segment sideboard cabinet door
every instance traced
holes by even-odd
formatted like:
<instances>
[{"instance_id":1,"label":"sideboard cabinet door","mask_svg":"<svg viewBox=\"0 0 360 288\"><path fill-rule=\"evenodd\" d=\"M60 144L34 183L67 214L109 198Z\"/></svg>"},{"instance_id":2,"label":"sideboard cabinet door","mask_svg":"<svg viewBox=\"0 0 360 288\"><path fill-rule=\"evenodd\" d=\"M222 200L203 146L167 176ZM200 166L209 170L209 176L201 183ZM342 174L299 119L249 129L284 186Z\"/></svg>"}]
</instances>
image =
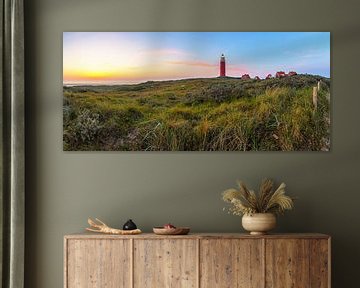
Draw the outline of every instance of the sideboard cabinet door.
<instances>
[{"instance_id":1,"label":"sideboard cabinet door","mask_svg":"<svg viewBox=\"0 0 360 288\"><path fill-rule=\"evenodd\" d=\"M266 288L284 288L288 287L297 288L301 288L308 287L309 281L309 246L308 244L309 240L303 239L266 239Z\"/></svg>"},{"instance_id":2,"label":"sideboard cabinet door","mask_svg":"<svg viewBox=\"0 0 360 288\"><path fill-rule=\"evenodd\" d=\"M266 288L285 288L289 287L298 288L302 288L306 287L313 288L325 288L329 287L329 256L329 240L325 239L266 239Z\"/></svg>"},{"instance_id":3,"label":"sideboard cabinet door","mask_svg":"<svg viewBox=\"0 0 360 288\"><path fill-rule=\"evenodd\" d=\"M202 239L200 242L200 287L209 288L238 288L236 287L256 288L263 287L264 283L263 243L261 239Z\"/></svg>"},{"instance_id":4,"label":"sideboard cabinet door","mask_svg":"<svg viewBox=\"0 0 360 288\"><path fill-rule=\"evenodd\" d=\"M197 288L197 278L198 274L197 267L197 246L198 240L194 239L173 239L144 239L134 240L134 288Z\"/></svg>"},{"instance_id":5,"label":"sideboard cabinet door","mask_svg":"<svg viewBox=\"0 0 360 288\"><path fill-rule=\"evenodd\" d=\"M310 288L327 288L331 286L330 272L331 270L331 264L330 257L331 259L330 244L330 239L311 239L310 242Z\"/></svg>"},{"instance_id":6,"label":"sideboard cabinet door","mask_svg":"<svg viewBox=\"0 0 360 288\"><path fill-rule=\"evenodd\" d=\"M131 287L131 249L130 240L112 240L76 239L67 239L67 246L66 254L67 261L66 280L65 287L72 288L127 288Z\"/></svg>"}]
</instances>

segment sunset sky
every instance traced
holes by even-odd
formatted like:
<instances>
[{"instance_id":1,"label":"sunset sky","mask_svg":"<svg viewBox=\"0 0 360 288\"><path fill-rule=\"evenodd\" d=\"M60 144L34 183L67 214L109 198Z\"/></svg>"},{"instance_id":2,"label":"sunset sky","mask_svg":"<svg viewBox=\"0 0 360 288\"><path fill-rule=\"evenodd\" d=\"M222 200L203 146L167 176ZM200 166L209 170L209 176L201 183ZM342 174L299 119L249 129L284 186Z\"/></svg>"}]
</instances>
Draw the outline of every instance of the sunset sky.
<instances>
[{"instance_id":1,"label":"sunset sky","mask_svg":"<svg viewBox=\"0 0 360 288\"><path fill-rule=\"evenodd\" d=\"M221 54L225 53L227 69L227 76L238 77L245 73L255 76L265 77L269 73L274 73L279 70L321 75L330 78L330 32L324 32L162 32L63 32L63 84L112 84L137 83L152 80L161 80L204 77L219 77L219 61Z\"/></svg>"}]
</instances>

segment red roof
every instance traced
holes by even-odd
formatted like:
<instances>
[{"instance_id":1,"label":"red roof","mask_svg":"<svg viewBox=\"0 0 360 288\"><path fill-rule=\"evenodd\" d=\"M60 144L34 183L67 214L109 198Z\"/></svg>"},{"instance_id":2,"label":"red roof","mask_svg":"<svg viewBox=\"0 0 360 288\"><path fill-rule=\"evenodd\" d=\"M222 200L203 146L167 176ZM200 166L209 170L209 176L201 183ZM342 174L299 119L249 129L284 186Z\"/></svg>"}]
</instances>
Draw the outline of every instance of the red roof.
<instances>
[{"instance_id":1,"label":"red roof","mask_svg":"<svg viewBox=\"0 0 360 288\"><path fill-rule=\"evenodd\" d=\"M275 77L280 78L281 77L285 77L286 75L287 74L283 71L278 71L275 76Z\"/></svg>"}]
</instances>

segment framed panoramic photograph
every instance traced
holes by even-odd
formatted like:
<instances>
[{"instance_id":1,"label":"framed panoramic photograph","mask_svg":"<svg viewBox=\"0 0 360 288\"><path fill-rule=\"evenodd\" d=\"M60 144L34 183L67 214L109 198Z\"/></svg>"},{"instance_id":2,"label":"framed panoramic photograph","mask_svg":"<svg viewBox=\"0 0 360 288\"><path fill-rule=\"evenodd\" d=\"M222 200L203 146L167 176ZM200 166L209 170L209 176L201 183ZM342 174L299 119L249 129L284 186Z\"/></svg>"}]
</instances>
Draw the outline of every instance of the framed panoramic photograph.
<instances>
[{"instance_id":1,"label":"framed panoramic photograph","mask_svg":"<svg viewBox=\"0 0 360 288\"><path fill-rule=\"evenodd\" d=\"M63 32L63 150L68 151L329 151L331 126L330 115L330 32Z\"/></svg>"}]
</instances>

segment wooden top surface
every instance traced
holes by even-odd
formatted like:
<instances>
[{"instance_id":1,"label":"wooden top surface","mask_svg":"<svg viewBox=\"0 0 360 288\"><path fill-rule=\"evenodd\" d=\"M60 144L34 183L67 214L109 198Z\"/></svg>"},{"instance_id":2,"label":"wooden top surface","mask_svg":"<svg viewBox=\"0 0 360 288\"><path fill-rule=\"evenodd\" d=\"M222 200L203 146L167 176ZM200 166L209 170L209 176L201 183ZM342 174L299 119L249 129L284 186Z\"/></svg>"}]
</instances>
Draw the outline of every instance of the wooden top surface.
<instances>
[{"instance_id":1,"label":"wooden top surface","mask_svg":"<svg viewBox=\"0 0 360 288\"><path fill-rule=\"evenodd\" d=\"M64 238L67 239L165 239L172 239L170 238L179 239L207 239L211 238L222 239L310 239L328 239L331 237L328 235L317 233L296 233L278 234L256 235L252 235L244 233L190 233L187 235L157 235L153 233L144 233L136 235L113 235L97 233L84 232L84 233L73 234L65 235Z\"/></svg>"}]
</instances>

